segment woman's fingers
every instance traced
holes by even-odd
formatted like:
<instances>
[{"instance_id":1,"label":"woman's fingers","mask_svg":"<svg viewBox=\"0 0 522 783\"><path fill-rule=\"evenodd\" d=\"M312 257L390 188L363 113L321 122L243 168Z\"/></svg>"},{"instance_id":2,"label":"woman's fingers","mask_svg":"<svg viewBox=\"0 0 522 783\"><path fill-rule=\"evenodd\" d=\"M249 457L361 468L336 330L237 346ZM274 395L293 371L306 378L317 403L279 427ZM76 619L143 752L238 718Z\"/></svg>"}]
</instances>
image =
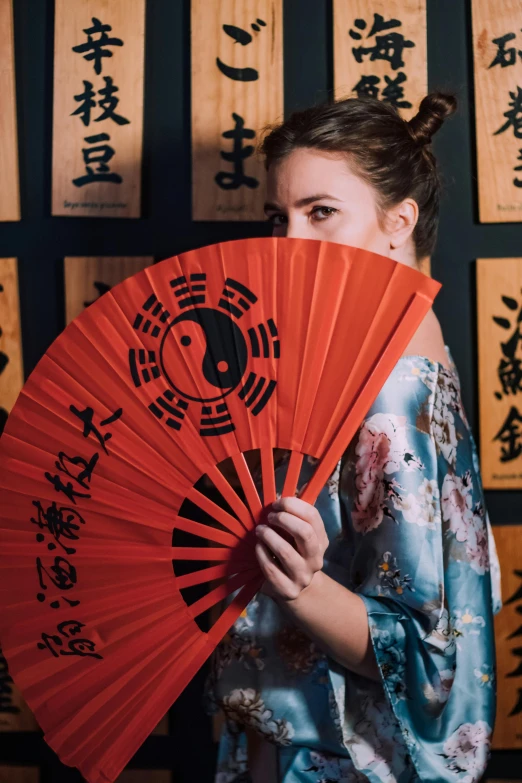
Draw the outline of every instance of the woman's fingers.
<instances>
[{"instance_id":1,"label":"woman's fingers","mask_svg":"<svg viewBox=\"0 0 522 783\"><path fill-rule=\"evenodd\" d=\"M283 511L281 512L273 512L268 515L268 520L271 525L279 527L284 530L292 536L296 544L298 553L307 560L315 561L321 557L320 545L315 531L310 522L308 522L288 512Z\"/></svg>"},{"instance_id":2,"label":"woman's fingers","mask_svg":"<svg viewBox=\"0 0 522 783\"><path fill-rule=\"evenodd\" d=\"M260 567L270 586L281 597L288 600L292 600L298 597L303 588L301 587L284 573L281 568L273 558L270 548L264 543L258 540L255 547L256 554Z\"/></svg>"}]
</instances>

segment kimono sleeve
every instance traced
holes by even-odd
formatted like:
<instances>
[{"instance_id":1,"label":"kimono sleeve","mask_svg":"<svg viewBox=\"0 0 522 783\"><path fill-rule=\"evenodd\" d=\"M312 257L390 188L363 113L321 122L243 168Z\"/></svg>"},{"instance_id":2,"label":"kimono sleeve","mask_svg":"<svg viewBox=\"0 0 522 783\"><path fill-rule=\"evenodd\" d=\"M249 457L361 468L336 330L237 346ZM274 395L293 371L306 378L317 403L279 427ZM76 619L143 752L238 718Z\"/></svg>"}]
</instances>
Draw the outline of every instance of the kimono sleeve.
<instances>
[{"instance_id":1,"label":"kimono sleeve","mask_svg":"<svg viewBox=\"0 0 522 783\"><path fill-rule=\"evenodd\" d=\"M341 510L350 531L352 555L350 569L352 589L361 596L367 610L371 638L386 698L394 713L420 778L427 781L479 781L488 760L496 706L493 614L500 609L498 596L491 582L489 528L473 440L462 406L457 375L426 360L396 368L368 413L344 458L340 487Z\"/></svg>"}]
</instances>

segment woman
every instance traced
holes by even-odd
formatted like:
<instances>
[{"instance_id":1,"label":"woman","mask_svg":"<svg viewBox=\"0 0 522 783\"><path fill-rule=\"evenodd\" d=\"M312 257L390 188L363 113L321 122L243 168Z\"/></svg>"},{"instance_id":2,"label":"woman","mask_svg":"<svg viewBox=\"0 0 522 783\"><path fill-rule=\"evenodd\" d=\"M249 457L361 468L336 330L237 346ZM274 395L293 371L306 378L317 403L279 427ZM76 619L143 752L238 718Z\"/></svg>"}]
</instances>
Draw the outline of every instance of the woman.
<instances>
[{"instance_id":1,"label":"woman","mask_svg":"<svg viewBox=\"0 0 522 783\"><path fill-rule=\"evenodd\" d=\"M479 781L487 762L495 715L495 659L493 616L501 607L498 560L483 497L475 445L461 402L458 375L435 315L430 310L369 411L336 471L313 507L296 498L279 498L266 525L257 527L256 555L267 582L215 653L208 692L227 717L219 747L217 783L270 783L456 781ZM429 141L455 106L455 98L434 92L423 99L418 114L407 123L391 107L372 99L350 99L296 113L266 136L262 146L268 174L266 212L276 235L321 239L368 249L414 267L433 252L437 230L440 184Z\"/></svg>"}]
</instances>

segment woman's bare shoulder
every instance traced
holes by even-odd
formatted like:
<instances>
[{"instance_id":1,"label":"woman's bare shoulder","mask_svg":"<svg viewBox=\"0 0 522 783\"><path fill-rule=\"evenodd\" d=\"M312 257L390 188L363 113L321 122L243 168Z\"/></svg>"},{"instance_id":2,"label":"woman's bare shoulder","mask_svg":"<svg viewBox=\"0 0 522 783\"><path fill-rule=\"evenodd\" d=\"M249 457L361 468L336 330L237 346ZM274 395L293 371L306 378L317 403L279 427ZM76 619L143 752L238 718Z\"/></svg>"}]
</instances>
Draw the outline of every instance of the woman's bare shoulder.
<instances>
[{"instance_id":1,"label":"woman's bare shoulder","mask_svg":"<svg viewBox=\"0 0 522 783\"><path fill-rule=\"evenodd\" d=\"M434 312L431 308L418 328L416 332L405 350L403 355L417 355L424 356L435 362L438 362L448 369L450 369L450 365L440 324Z\"/></svg>"}]
</instances>

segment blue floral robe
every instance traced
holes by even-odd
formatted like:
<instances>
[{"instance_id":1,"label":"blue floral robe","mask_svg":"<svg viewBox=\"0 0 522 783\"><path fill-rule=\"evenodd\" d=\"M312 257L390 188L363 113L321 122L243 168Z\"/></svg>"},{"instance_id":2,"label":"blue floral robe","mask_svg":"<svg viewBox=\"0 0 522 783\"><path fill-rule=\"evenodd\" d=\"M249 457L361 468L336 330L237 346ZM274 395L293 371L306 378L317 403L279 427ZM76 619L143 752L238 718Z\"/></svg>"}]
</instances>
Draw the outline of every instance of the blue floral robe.
<instances>
[{"instance_id":1,"label":"blue floral robe","mask_svg":"<svg viewBox=\"0 0 522 783\"><path fill-rule=\"evenodd\" d=\"M480 780L488 759L496 707L495 657L493 615L501 609L500 570L481 485L476 448L462 404L457 371L447 348L451 370L422 356L401 357L316 503L330 538L323 569L333 578L360 595L367 608L372 641L381 676L380 683L358 675L335 663L285 617L271 598L259 592L215 652L207 687L209 711L219 706L227 715L219 746L216 783L246 783L249 779L244 725L256 731L277 748L279 783L385 782L470 783ZM313 469L310 463L303 468L302 480ZM350 617L339 617L339 623L350 623Z\"/></svg>"}]
</instances>

